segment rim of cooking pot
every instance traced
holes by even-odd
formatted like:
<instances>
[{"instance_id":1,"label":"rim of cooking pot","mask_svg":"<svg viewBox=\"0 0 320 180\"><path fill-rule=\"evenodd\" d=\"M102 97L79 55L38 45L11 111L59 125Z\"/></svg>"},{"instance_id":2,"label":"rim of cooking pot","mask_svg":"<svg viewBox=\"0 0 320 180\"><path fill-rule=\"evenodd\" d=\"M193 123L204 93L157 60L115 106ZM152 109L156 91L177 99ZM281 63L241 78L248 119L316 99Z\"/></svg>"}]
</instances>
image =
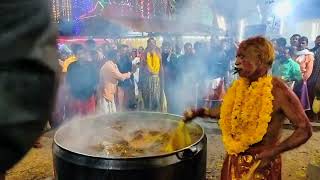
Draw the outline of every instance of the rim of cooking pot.
<instances>
[{"instance_id":1,"label":"rim of cooking pot","mask_svg":"<svg viewBox=\"0 0 320 180\"><path fill-rule=\"evenodd\" d=\"M73 151L68 148L65 147L58 142L57 141L57 136L61 130L62 132L64 128L68 126L69 123L72 123L72 121L67 123L61 127L55 132L54 139L54 144L58 146L60 148L70 153L72 153L92 158L97 158L104 159L109 160L107 159L114 160L128 160L133 159L131 160L138 159L145 159L163 157L170 156L174 154L177 154L178 159L187 159L183 157L181 157L181 153L186 151L193 151L194 147L201 142L205 135L205 133L204 128L197 123L193 121L188 123L190 123L196 126L200 129L201 129L201 135L198 140L193 143L190 145L178 150L173 151L169 153L158 154L154 155L150 155L134 157L117 157L109 156L111 157L103 156L96 156L84 153ZM107 115L101 115L91 116L80 120L84 120L100 118L106 116L115 115L120 116L120 115L141 114L150 114L166 115L168 116L178 118L176 119L171 119L174 121L180 121L178 120L182 118L182 116L174 114L158 112L138 111L134 112L125 112L111 113Z\"/></svg>"}]
</instances>

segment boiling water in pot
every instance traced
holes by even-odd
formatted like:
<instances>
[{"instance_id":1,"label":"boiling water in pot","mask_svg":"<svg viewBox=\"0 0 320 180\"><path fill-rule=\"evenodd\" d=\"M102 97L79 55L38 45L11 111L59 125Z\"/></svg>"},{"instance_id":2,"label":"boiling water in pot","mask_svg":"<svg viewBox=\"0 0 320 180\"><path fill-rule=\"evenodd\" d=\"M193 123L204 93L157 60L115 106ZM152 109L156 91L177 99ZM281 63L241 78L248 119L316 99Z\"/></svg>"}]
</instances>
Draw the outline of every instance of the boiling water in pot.
<instances>
[{"instance_id":1,"label":"boiling water in pot","mask_svg":"<svg viewBox=\"0 0 320 180\"><path fill-rule=\"evenodd\" d=\"M82 154L98 157L139 157L152 156L164 154L178 150L184 147L175 146L168 148L168 144L172 143L172 136L178 125L178 121L168 119L148 120L134 118L124 119L112 118L114 119L82 120L76 121L66 125L66 127L62 127L56 138L56 142L61 146L69 150ZM189 144L184 144L187 146L193 144L201 137L202 133L201 131L196 131L192 125L187 125L186 128L190 134L190 140Z\"/></svg>"}]
</instances>

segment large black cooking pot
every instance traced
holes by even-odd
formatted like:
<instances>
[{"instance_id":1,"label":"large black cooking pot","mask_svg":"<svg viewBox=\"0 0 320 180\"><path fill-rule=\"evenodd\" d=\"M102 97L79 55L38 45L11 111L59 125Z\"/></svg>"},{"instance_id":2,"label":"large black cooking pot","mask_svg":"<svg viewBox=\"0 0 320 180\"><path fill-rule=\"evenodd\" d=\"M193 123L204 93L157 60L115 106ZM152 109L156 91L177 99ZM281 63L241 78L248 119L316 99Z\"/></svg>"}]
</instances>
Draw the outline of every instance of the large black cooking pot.
<instances>
[{"instance_id":1,"label":"large black cooking pot","mask_svg":"<svg viewBox=\"0 0 320 180\"><path fill-rule=\"evenodd\" d=\"M116 135L112 129L103 129L112 121L128 121L127 127L129 131L132 129L145 128L151 126L157 127L164 126L171 128L175 128L181 117L168 114L148 112L131 112L129 113L118 113L105 116L94 117L85 119L72 121L66 124L57 130L54 138L53 151L54 166L56 179L61 180L116 180L205 180L206 170L207 146L207 140L203 130L197 123L189 123L187 126L190 132L195 132L200 133L200 137L189 146L170 153L162 154L149 155L138 157L130 157L108 156L104 154L95 154L81 149L90 144L96 143L103 138L112 138Z\"/></svg>"}]
</instances>

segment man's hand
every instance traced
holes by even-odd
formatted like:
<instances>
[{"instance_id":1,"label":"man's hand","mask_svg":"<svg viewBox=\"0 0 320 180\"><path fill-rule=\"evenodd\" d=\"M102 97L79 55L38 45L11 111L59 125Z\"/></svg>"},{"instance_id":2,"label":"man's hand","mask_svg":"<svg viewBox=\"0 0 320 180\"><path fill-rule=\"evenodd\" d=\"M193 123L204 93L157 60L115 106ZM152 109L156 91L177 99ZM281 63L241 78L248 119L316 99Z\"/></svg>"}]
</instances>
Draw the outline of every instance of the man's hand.
<instances>
[{"instance_id":1,"label":"man's hand","mask_svg":"<svg viewBox=\"0 0 320 180\"><path fill-rule=\"evenodd\" d=\"M129 79L130 78L132 73L130 72L128 72L127 75L126 79Z\"/></svg>"},{"instance_id":2,"label":"man's hand","mask_svg":"<svg viewBox=\"0 0 320 180\"><path fill-rule=\"evenodd\" d=\"M184 122L189 122L198 116L196 115L195 111L196 113L196 109L192 108L193 109L187 109L183 114L184 117L183 118Z\"/></svg>"},{"instance_id":3,"label":"man's hand","mask_svg":"<svg viewBox=\"0 0 320 180\"><path fill-rule=\"evenodd\" d=\"M197 108L199 109L192 108L184 112L184 119L182 119L186 122L189 122L195 118L198 117L207 118L205 117L212 118L219 118L220 112L220 107L216 109L210 109L205 107L203 108Z\"/></svg>"},{"instance_id":4,"label":"man's hand","mask_svg":"<svg viewBox=\"0 0 320 180\"><path fill-rule=\"evenodd\" d=\"M257 160L261 160L261 162L258 168L259 169L260 169L264 168L270 164L270 162L274 160L278 154L275 150L275 148L266 148L265 150L260 153L256 154L255 159Z\"/></svg>"},{"instance_id":5,"label":"man's hand","mask_svg":"<svg viewBox=\"0 0 320 180\"><path fill-rule=\"evenodd\" d=\"M101 61L105 59L105 57L104 55L101 51L97 51L97 57L99 61Z\"/></svg>"}]
</instances>

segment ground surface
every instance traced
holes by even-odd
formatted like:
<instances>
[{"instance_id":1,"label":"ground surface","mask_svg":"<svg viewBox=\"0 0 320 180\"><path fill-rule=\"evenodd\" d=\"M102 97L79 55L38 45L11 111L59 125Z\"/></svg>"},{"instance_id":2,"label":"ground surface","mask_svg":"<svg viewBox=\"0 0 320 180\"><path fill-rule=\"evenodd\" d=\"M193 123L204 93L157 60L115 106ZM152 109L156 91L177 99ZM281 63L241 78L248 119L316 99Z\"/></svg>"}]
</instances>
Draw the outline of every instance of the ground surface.
<instances>
[{"instance_id":1,"label":"ground surface","mask_svg":"<svg viewBox=\"0 0 320 180\"><path fill-rule=\"evenodd\" d=\"M52 180L53 174L51 148L52 142L52 133L43 137L42 138L43 148L39 149L32 149L23 160L7 173L6 180ZM307 167L309 163L320 164L320 131L314 132L312 138L304 145L292 151L286 153L282 156L283 164L283 168L282 175L284 180L302 180L306 179ZM219 130L217 130L215 123L204 123L203 125L206 130L208 138L208 152L207 175L207 179L214 180L219 179L220 172L224 155L224 151ZM293 130L284 130L283 137L284 138L291 134Z\"/></svg>"},{"instance_id":2,"label":"ground surface","mask_svg":"<svg viewBox=\"0 0 320 180\"><path fill-rule=\"evenodd\" d=\"M320 165L320 131L318 131L313 133L313 135L309 141L305 144L294 150L287 152L282 155L282 160L283 164L282 168L282 180L303 180L307 179L306 175L307 169L309 163ZM224 157L224 152L220 132L216 129L212 129L211 127L217 125L211 125L207 123L203 126L210 127L207 128L208 144L208 148L207 177L208 180L215 180L220 178L220 172L222 164ZM290 135L294 131L286 129L287 130L283 130L282 138L284 139Z\"/></svg>"}]
</instances>

